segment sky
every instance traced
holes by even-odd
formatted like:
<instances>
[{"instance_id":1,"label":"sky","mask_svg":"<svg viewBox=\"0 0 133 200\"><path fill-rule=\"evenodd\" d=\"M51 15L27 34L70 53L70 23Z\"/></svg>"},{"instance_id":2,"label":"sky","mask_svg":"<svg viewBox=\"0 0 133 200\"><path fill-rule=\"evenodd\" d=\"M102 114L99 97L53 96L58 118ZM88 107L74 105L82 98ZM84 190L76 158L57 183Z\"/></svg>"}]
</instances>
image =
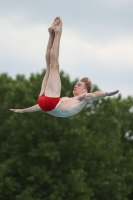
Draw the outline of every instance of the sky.
<instances>
[{"instance_id":1,"label":"sky","mask_svg":"<svg viewBox=\"0 0 133 200\"><path fill-rule=\"evenodd\" d=\"M60 57L59 55L60 70L62 70L69 75L71 80L79 79L86 76L89 77L93 84L97 84L101 91L105 91L110 92L118 89L123 97L133 96L133 16L133 0L66 0L20 0L0 0L0 73L6 73L14 78L18 74L23 74L27 77L29 77L31 73L42 73L42 70L46 67L45 62L45 52L49 36L48 29L56 16L60 16L63 22L63 29L60 48Z\"/></svg>"}]
</instances>

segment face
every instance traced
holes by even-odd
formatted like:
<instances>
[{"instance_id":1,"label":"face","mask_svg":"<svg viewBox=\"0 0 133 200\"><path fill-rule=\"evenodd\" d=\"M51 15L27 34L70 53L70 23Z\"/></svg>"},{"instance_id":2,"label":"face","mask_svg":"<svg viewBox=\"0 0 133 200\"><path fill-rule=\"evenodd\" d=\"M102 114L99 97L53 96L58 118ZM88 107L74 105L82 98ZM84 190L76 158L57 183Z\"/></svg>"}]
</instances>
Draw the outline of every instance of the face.
<instances>
[{"instance_id":1,"label":"face","mask_svg":"<svg viewBox=\"0 0 133 200\"><path fill-rule=\"evenodd\" d=\"M77 85L74 86L73 92L74 96L80 95L81 94L88 91L87 90L85 87L85 83L83 82L79 82L75 84Z\"/></svg>"}]
</instances>

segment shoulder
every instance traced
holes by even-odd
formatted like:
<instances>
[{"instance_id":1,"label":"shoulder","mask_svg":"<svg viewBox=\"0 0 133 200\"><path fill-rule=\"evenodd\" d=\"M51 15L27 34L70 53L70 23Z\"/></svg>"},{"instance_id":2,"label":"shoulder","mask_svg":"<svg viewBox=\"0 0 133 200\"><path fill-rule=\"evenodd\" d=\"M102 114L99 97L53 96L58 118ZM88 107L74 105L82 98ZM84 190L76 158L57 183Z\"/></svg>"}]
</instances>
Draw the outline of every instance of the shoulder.
<instances>
[{"instance_id":1,"label":"shoulder","mask_svg":"<svg viewBox=\"0 0 133 200\"><path fill-rule=\"evenodd\" d=\"M86 100L86 94L88 93L84 93L82 94L81 94L77 96L73 97L76 99L82 101Z\"/></svg>"},{"instance_id":2,"label":"shoulder","mask_svg":"<svg viewBox=\"0 0 133 200\"><path fill-rule=\"evenodd\" d=\"M59 99L62 101L63 101L71 99L72 98L67 97L63 97Z\"/></svg>"},{"instance_id":3,"label":"shoulder","mask_svg":"<svg viewBox=\"0 0 133 200\"><path fill-rule=\"evenodd\" d=\"M86 101L94 100L95 96L94 93L87 93L86 96Z\"/></svg>"}]
</instances>

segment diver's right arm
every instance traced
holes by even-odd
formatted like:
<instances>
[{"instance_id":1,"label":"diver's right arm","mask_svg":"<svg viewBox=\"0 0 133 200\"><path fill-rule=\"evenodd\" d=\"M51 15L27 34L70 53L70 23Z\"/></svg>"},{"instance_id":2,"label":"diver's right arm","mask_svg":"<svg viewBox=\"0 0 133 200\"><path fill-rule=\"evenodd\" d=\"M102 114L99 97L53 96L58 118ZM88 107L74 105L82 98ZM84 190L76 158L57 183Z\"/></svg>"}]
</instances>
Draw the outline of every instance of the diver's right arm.
<instances>
[{"instance_id":1,"label":"diver's right arm","mask_svg":"<svg viewBox=\"0 0 133 200\"><path fill-rule=\"evenodd\" d=\"M32 112L36 112L41 110L41 109L38 104L37 104L33 106L28 108L20 109L12 109L10 108L11 111L18 113Z\"/></svg>"}]
</instances>

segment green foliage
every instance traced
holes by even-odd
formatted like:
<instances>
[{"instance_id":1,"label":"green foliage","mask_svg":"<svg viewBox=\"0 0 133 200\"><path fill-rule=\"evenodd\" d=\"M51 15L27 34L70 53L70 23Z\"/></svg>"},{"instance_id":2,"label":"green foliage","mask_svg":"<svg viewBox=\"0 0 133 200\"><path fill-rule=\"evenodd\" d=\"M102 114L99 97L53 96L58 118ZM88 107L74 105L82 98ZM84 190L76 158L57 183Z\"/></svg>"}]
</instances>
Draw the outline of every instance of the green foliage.
<instances>
[{"instance_id":1,"label":"green foliage","mask_svg":"<svg viewBox=\"0 0 133 200\"><path fill-rule=\"evenodd\" d=\"M132 168L133 164L133 141L131 136L133 135L133 97L128 97L123 100L120 94L113 98L105 98L88 103L86 107L78 114L72 117L66 118L57 118L47 114L42 111L34 113L17 114L9 111L9 107L19 108L29 107L37 103L37 100L40 89L42 79L45 71L41 74L32 74L28 80L23 75L18 75L15 80L11 78L6 74L0 74L0 102L1 106L0 121L0 199L5 200L79 200L133 200L133 172ZM72 89L77 80L71 82L68 75L61 71L62 89L62 96L72 96ZM99 88L95 85L94 91Z\"/></svg>"}]
</instances>

